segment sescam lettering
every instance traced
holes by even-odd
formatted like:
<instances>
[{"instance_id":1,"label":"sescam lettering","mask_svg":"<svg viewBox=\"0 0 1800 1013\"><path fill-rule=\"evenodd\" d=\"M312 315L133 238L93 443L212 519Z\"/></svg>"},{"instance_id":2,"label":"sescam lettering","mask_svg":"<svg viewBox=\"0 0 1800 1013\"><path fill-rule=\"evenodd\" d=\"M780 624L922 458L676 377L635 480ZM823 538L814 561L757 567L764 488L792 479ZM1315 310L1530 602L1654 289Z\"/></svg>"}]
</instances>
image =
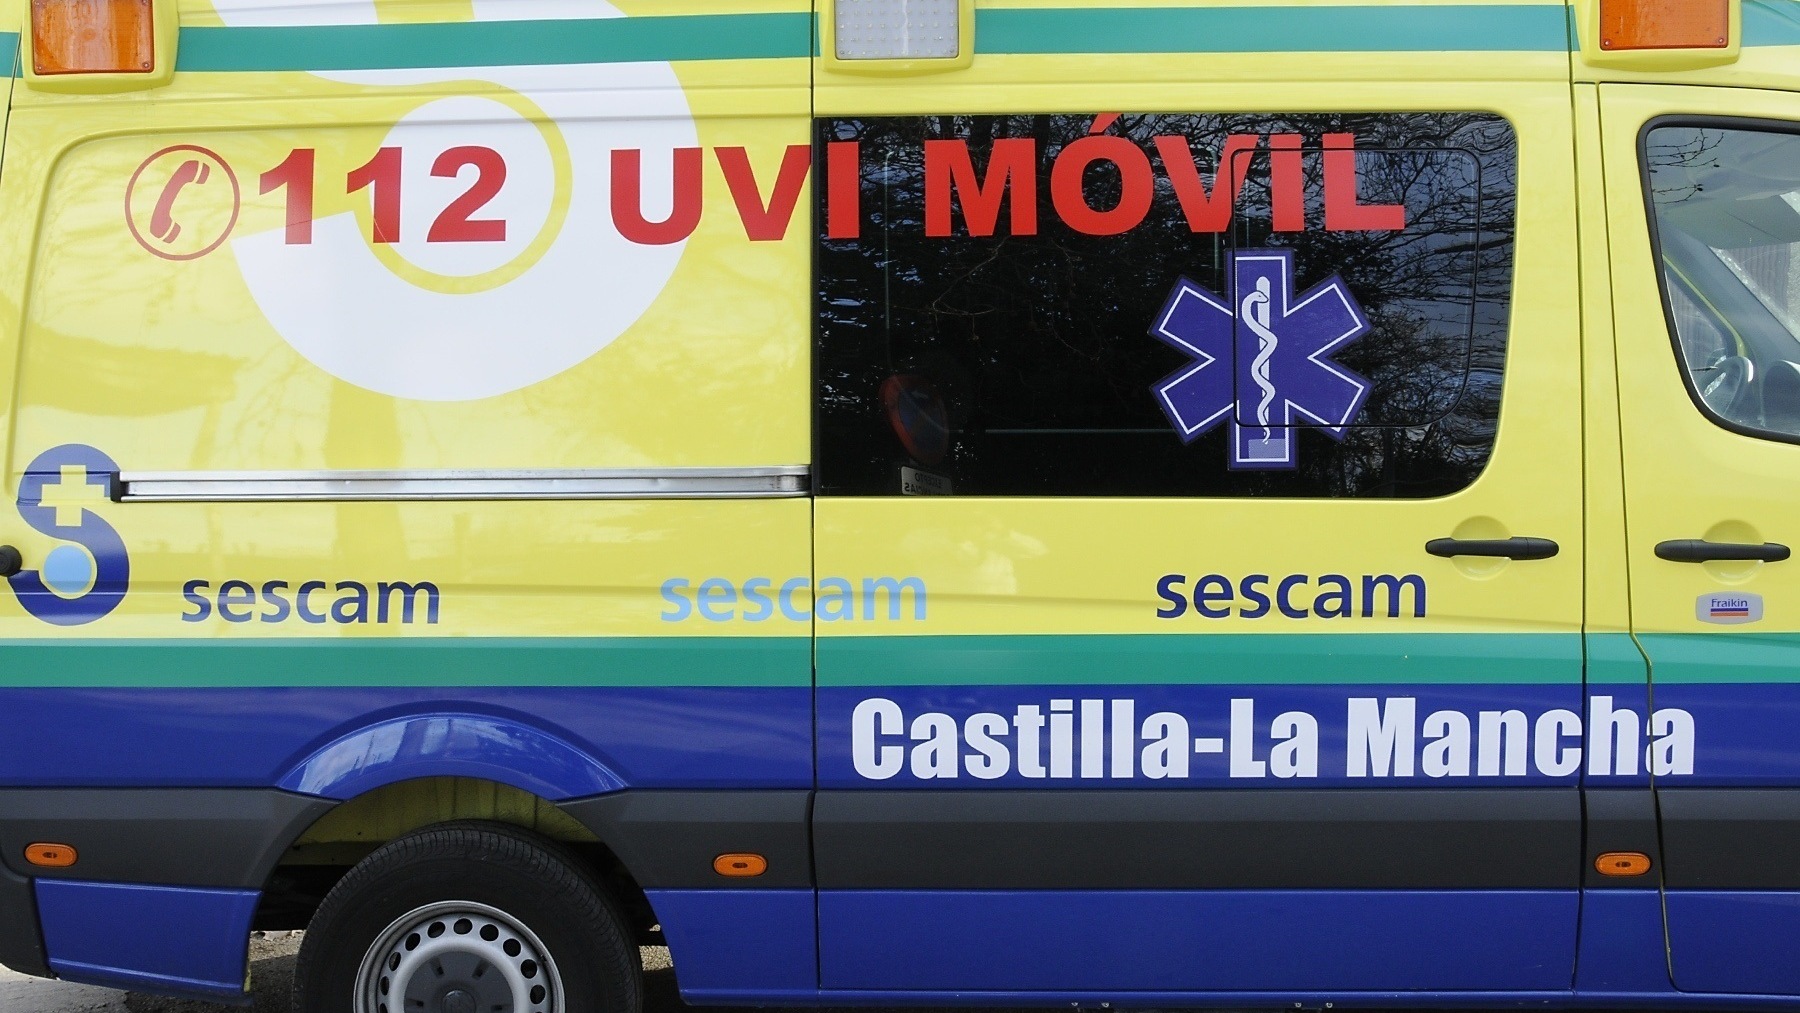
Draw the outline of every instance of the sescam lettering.
<instances>
[{"instance_id":1,"label":"sescam lettering","mask_svg":"<svg viewBox=\"0 0 1800 1013\"><path fill-rule=\"evenodd\" d=\"M1027 779L1183 779L1207 774L1196 769L1203 761L1224 766L1232 779L1312 779L1335 762L1345 778L1482 778L1571 777L1583 770L1584 721L1574 710L1552 708L1530 716L1523 710L1438 709L1420 717L1415 697L1350 697L1339 728L1330 729L1312 712L1291 709L1260 721L1255 698L1231 698L1225 736L1193 736L1192 728L1203 720L1164 710L1140 718L1136 699L1058 699L1017 705L1011 713L977 712L960 719L945 712L924 712L911 717L891 698L868 698L858 703L851 714L851 758L858 777L885 781L904 774L919 779L998 779L1012 774ZM1654 709L1647 720L1629 708L1615 708L1610 695L1591 698L1586 728L1592 734L1584 772L1590 776L1691 775L1695 770L1696 730L1692 713L1675 707ZM1322 741L1337 755L1322 756Z\"/></svg>"},{"instance_id":2,"label":"sescam lettering","mask_svg":"<svg viewBox=\"0 0 1800 1013\"><path fill-rule=\"evenodd\" d=\"M285 580L270 580L258 586L243 580L225 580L214 593L208 580L196 579L185 582L182 596L195 610L180 614L183 622L198 623L215 616L229 623L280 623L295 618L309 624L390 624L439 623L441 592L433 582L380 581L372 587L360 581L306 580L295 586Z\"/></svg>"},{"instance_id":3,"label":"sescam lettering","mask_svg":"<svg viewBox=\"0 0 1800 1013\"><path fill-rule=\"evenodd\" d=\"M1235 582L1223 575L1209 574L1194 579L1190 585L1186 574L1166 574L1156 584L1157 595L1166 603L1155 612L1159 618L1178 619L1192 609L1194 616L1219 620L1234 615L1252 620L1277 612L1289 618L1400 617L1409 605L1412 618L1424 618L1427 608L1427 586L1421 575L1364 574L1355 579L1340 574L1271 576L1267 574L1250 574Z\"/></svg>"},{"instance_id":4,"label":"sescam lettering","mask_svg":"<svg viewBox=\"0 0 1800 1013\"><path fill-rule=\"evenodd\" d=\"M821 621L924 621L927 614L927 587L921 578L868 577L860 580L860 587L847 577L825 577L818 580L816 600L812 595L811 578L797 575L782 581L765 577L751 577L740 585L728 578L716 577L693 581L687 578L669 578L660 587L667 608L660 614L664 622L681 622L697 616L709 622L727 622L736 619L759 623L779 615L789 621L804 622L816 617Z\"/></svg>"}]
</instances>

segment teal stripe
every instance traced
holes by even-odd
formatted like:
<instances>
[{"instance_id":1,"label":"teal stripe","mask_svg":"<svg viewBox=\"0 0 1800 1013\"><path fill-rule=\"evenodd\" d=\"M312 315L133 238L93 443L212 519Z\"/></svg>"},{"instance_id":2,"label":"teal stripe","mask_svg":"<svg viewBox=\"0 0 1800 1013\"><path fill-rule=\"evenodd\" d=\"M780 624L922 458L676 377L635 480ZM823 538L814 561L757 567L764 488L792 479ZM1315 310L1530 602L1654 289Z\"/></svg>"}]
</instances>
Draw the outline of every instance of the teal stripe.
<instances>
[{"instance_id":1,"label":"teal stripe","mask_svg":"<svg viewBox=\"0 0 1800 1013\"><path fill-rule=\"evenodd\" d=\"M1642 686L1646 681L1648 669L1645 657L1630 633L1595 633L1587 635L1586 676L1588 684L1629 685Z\"/></svg>"},{"instance_id":2,"label":"teal stripe","mask_svg":"<svg viewBox=\"0 0 1800 1013\"><path fill-rule=\"evenodd\" d=\"M1742 41L1745 46L1800 46L1800 3L1793 0L1746 0L1742 14Z\"/></svg>"},{"instance_id":3,"label":"teal stripe","mask_svg":"<svg viewBox=\"0 0 1800 1013\"><path fill-rule=\"evenodd\" d=\"M1110 53L1242 53L1445 51L1567 51L1569 43L1564 5L1508 5L1292 7L1268 6L1215 8L977 9L975 36L977 52L1000 54Z\"/></svg>"},{"instance_id":4,"label":"teal stripe","mask_svg":"<svg viewBox=\"0 0 1800 1013\"><path fill-rule=\"evenodd\" d=\"M1742 683L1800 683L1800 633L1721 632L1716 633L1672 634L1639 634L1638 639L1651 661L1653 683L1669 684Z\"/></svg>"},{"instance_id":5,"label":"teal stripe","mask_svg":"<svg viewBox=\"0 0 1800 1013\"><path fill-rule=\"evenodd\" d=\"M897 637L826 637L816 641L819 686L926 685L1236 684L1579 684L1581 680L1581 637L1576 634L1321 634L1065 635Z\"/></svg>"},{"instance_id":6,"label":"teal stripe","mask_svg":"<svg viewBox=\"0 0 1800 1013\"><path fill-rule=\"evenodd\" d=\"M806 57L818 51L812 15L803 11L754 14L661 16L610 19L284 27L191 27L180 30L178 71L313 71ZM1561 5L1473 5L1399 6L1068 9L1059 8L978 10L975 39L979 54L1215 53L1227 52L1564 51L1569 44L1564 9Z\"/></svg>"},{"instance_id":7,"label":"teal stripe","mask_svg":"<svg viewBox=\"0 0 1800 1013\"><path fill-rule=\"evenodd\" d=\"M311 71L738 59L803 58L811 54L812 15L803 11L758 14L663 16L606 19L284 27L189 27L180 30L177 71Z\"/></svg>"},{"instance_id":8,"label":"teal stripe","mask_svg":"<svg viewBox=\"0 0 1800 1013\"><path fill-rule=\"evenodd\" d=\"M806 637L600 637L596 638L432 638L213 640L36 640L0 642L0 686L118 687L511 686L810 686L812 641Z\"/></svg>"}]
</instances>

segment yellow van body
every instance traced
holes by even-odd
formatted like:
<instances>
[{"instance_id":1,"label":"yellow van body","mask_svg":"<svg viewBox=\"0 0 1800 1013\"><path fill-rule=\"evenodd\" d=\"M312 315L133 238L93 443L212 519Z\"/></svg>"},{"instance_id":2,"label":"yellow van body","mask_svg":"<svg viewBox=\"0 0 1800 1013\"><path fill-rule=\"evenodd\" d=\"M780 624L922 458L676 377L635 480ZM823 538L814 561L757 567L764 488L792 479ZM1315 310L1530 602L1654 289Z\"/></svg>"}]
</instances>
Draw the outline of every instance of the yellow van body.
<instances>
[{"instance_id":1,"label":"yellow van body","mask_svg":"<svg viewBox=\"0 0 1800 1013\"><path fill-rule=\"evenodd\" d=\"M679 0L7 0L0 26L18 41L0 164L0 420L14 557L0 627L0 960L23 971L174 994L241 998L251 927L303 927L388 844L470 820L521 830L586 871L632 941L668 942L688 1001L748 1003L1700 1003L1799 994L1800 870L1780 858L1800 829L1800 562L1800 430L1782 419L1800 373L1800 3L1795 0L1444 0L1256 3L1203 0ZM1301 312L1341 295L1345 329L1300 359ZM1278 375L1310 363L1347 388L1335 418ZM327 920L308 973L336 996L328 937L378 947L385 936ZM1216 380L1218 411L1192 426L1178 398ZM599 1008L564 955L560 1010ZM81 856L65 868L32 864L24 849L51 840ZM152 918L181 932L162 950L128 937ZM888 56L885 17L930 24ZM1712 185L1742 208L1677 206ZM1681 153L1675 133L1755 162ZM1652 169L1706 182L1671 198ZM1725 351L1696 366L1701 329Z\"/></svg>"}]
</instances>

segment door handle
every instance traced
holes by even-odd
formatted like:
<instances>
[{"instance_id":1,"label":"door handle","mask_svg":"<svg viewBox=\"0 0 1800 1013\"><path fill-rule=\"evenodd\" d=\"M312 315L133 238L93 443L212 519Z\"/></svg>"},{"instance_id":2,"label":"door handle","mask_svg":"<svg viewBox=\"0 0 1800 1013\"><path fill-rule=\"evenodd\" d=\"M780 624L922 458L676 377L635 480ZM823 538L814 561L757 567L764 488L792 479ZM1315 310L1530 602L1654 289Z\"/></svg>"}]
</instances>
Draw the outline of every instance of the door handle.
<instances>
[{"instance_id":1,"label":"door handle","mask_svg":"<svg viewBox=\"0 0 1800 1013\"><path fill-rule=\"evenodd\" d=\"M1502 539L1474 539L1436 538L1427 542L1425 548L1428 553L1439 557L1472 556L1504 557L1517 560L1530 560L1550 558L1558 554L1559 546L1554 540L1534 537L1513 537Z\"/></svg>"},{"instance_id":2,"label":"door handle","mask_svg":"<svg viewBox=\"0 0 1800 1013\"><path fill-rule=\"evenodd\" d=\"M22 556L18 549L10 545L0 545L0 578L13 576L21 571L23 564Z\"/></svg>"},{"instance_id":3,"label":"door handle","mask_svg":"<svg viewBox=\"0 0 1800 1013\"><path fill-rule=\"evenodd\" d=\"M1656 557L1669 561L1698 563L1712 561L1751 561L1776 562L1788 559L1792 553L1787 545L1772 542L1759 544L1747 543L1713 542L1702 539L1678 539L1659 542L1654 548Z\"/></svg>"}]
</instances>

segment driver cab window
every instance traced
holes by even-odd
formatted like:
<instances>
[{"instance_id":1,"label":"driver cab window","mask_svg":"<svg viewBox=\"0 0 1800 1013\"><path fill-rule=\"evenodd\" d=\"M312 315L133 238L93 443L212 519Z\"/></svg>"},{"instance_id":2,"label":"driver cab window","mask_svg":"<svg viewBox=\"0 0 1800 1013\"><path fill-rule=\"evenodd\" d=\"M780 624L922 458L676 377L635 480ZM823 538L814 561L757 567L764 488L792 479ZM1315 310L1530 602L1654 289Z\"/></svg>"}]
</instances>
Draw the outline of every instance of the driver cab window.
<instances>
[{"instance_id":1,"label":"driver cab window","mask_svg":"<svg viewBox=\"0 0 1800 1013\"><path fill-rule=\"evenodd\" d=\"M1665 294L1676 347L1695 401L1715 420L1739 432L1800 442L1800 132L1664 123L1645 131L1644 158Z\"/></svg>"}]
</instances>

